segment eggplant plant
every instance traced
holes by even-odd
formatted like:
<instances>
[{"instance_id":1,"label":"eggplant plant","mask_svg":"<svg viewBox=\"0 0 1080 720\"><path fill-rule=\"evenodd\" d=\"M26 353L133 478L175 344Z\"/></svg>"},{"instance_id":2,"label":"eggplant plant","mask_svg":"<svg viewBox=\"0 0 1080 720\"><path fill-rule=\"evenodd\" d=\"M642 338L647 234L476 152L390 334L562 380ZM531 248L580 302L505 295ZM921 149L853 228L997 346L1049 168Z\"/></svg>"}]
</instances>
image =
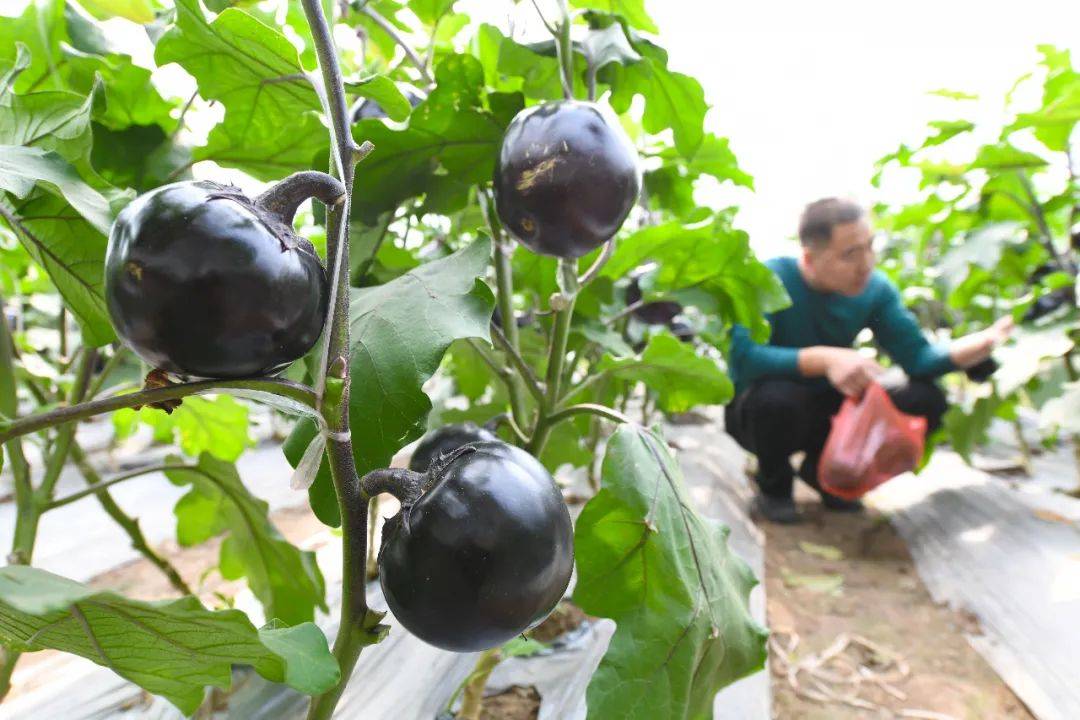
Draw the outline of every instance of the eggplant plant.
<instances>
[{"instance_id":1,"label":"eggplant plant","mask_svg":"<svg viewBox=\"0 0 1080 720\"><path fill-rule=\"evenodd\" d=\"M33 0L16 16L0 18L0 214L8 308L27 314L26 292L61 299L60 345L42 351L21 323L0 337L0 439L20 510L8 566L0 569L0 636L6 680L21 653L51 648L82 655L193 714L209 687L228 688L233 664L312 696L308 718L331 718L363 649L384 639L389 628L367 602L371 504L385 492L402 501L382 537L378 578L400 629L443 648L510 655L503 644L540 622L561 598L575 566L574 600L587 614L614 619L619 626L587 692L590 718L706 717L719 688L764 666L766 632L751 618L747 596L757 580L726 544L727 529L694 511L673 453L655 422L657 415L727 402L733 391L723 361L729 328L737 323L767 337L765 314L788 301L776 278L754 256L730 209L699 207L694 193L702 178L751 186L724 139L707 131L705 94L697 80L673 69L644 5L578 0L545 8L505 2L513 24L468 17L450 0L252 3L137 0L120 4ZM233 465L247 443L245 428L208 437L189 431L208 417L241 417L253 401L299 417L283 448L318 520L341 531L341 622L332 646L312 620L325 603L325 584L313 557L284 541ZM38 521L45 511L94 496L174 585L178 598L150 604L95 589L32 566ZM269 622L258 628L238 609L210 609L109 498L109 488L157 469L190 492L177 506L178 538L195 544L223 534L221 573L246 578ZM77 424L108 413L120 436L145 423L163 440L177 439L182 454L136 472L103 479L77 441ZM104 33L102 20L141 24L157 67L148 70ZM590 494L573 524L554 477L569 466L594 471ZM423 468L390 468L392 456L429 430L440 436L422 446ZM679 304L679 324L652 324L636 310L659 301ZM69 461L82 471L88 488L59 498L56 479ZM43 352L57 371L47 384L27 368ZM44 447L44 474L28 466L27 444ZM176 72L190 80L187 92L160 92ZM427 395L438 375L455 402ZM443 427L467 422L478 425L465 434Z\"/></svg>"}]
</instances>

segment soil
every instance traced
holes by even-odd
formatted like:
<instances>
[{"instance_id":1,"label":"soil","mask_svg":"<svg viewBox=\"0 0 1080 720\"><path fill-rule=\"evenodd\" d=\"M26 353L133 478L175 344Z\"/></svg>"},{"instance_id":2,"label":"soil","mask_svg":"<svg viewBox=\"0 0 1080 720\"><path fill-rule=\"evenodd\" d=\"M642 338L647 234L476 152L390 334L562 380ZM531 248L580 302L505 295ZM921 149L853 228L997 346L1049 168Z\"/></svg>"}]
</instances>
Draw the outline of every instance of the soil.
<instances>
[{"instance_id":1,"label":"soil","mask_svg":"<svg viewBox=\"0 0 1080 720\"><path fill-rule=\"evenodd\" d=\"M795 494L805 519L801 525L785 526L760 523L766 535L766 592L769 624L771 629L770 666L773 677L775 719L823 720L907 717L966 720L1034 718L1018 699L967 642L964 634L980 634L978 619L934 603L921 582L905 545L884 516L872 510L859 514L825 513L812 491L800 486ZM888 689L866 679L858 685L855 704L806 697L821 689L805 669L794 676L798 692L789 679L789 668L829 649L837 642L850 641L838 660L823 668L834 682L817 680L838 695L850 694L855 686L835 681L855 676L858 666L886 680Z\"/></svg>"},{"instance_id":2,"label":"soil","mask_svg":"<svg viewBox=\"0 0 1080 720\"><path fill-rule=\"evenodd\" d=\"M480 716L481 720L534 720L538 717L541 698L539 692L533 687L512 686L506 690L496 695L489 696L484 698Z\"/></svg>"},{"instance_id":3,"label":"soil","mask_svg":"<svg viewBox=\"0 0 1080 720\"><path fill-rule=\"evenodd\" d=\"M550 643L559 637L581 625L587 618L586 614L578 607L569 601L562 601L555 609L551 615L529 633L531 638L543 643Z\"/></svg>"}]
</instances>

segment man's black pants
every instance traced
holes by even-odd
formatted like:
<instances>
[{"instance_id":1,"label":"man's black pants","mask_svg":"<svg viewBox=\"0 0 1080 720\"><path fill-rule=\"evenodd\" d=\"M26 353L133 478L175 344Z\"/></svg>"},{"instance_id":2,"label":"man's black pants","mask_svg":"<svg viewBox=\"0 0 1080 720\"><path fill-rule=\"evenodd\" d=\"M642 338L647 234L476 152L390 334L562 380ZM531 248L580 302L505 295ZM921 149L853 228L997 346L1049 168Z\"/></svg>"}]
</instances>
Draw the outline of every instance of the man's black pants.
<instances>
[{"instance_id":1,"label":"man's black pants","mask_svg":"<svg viewBox=\"0 0 1080 720\"><path fill-rule=\"evenodd\" d=\"M843 395L830 386L822 386L786 379L770 379L757 382L742 392L725 409L726 429L743 447L757 456L759 471L756 480L763 494L790 498L793 490L794 473L789 457L800 450L806 454L798 474L802 479L820 492L817 477L817 466L831 427L831 418L841 407ZM943 391L931 380L909 380L906 385L887 392L898 409L908 414L923 416L928 420L928 434L939 426L947 405Z\"/></svg>"}]
</instances>

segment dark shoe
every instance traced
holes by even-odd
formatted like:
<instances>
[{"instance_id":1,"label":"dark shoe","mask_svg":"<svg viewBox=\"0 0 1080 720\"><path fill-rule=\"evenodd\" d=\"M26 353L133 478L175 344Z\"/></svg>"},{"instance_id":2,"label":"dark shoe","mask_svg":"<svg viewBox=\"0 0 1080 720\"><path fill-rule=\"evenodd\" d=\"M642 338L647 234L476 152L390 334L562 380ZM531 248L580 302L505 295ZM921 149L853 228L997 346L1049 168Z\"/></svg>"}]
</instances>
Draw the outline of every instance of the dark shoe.
<instances>
[{"instance_id":1,"label":"dark shoe","mask_svg":"<svg viewBox=\"0 0 1080 720\"><path fill-rule=\"evenodd\" d=\"M752 511L773 523L782 524L795 524L801 522L802 518L792 498L772 496L758 493L753 500Z\"/></svg>"},{"instance_id":2,"label":"dark shoe","mask_svg":"<svg viewBox=\"0 0 1080 720\"><path fill-rule=\"evenodd\" d=\"M848 500L837 496L822 492L821 497L822 504L826 509L834 512L847 513L858 513L864 511L864 506L861 500Z\"/></svg>"}]
</instances>

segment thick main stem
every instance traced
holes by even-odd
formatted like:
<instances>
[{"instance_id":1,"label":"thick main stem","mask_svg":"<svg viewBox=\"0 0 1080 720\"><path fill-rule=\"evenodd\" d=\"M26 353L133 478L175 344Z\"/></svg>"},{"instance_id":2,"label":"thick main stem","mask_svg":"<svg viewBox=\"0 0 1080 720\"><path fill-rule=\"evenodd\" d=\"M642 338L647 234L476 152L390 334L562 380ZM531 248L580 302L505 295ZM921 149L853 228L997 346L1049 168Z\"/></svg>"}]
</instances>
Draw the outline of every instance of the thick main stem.
<instances>
[{"instance_id":1,"label":"thick main stem","mask_svg":"<svg viewBox=\"0 0 1080 720\"><path fill-rule=\"evenodd\" d=\"M362 648L376 640L374 633L378 617L367 608L365 581L367 537L367 498L360 487L349 432L348 398L349 394L349 296L348 227L355 166L359 153L353 140L343 81L330 28L319 0L301 0L311 30L325 93L325 108L330 120L335 157L334 166L346 188L345 202L328 208L327 234L328 242L328 264L334 269L335 284L331 323L326 327L329 337L323 372L341 384L341 392L327 404L323 381L319 383L321 410L329 431L327 453L342 520L343 559L341 616L333 651L341 669L341 680L335 688L313 699L308 712L308 720L326 720L330 718L349 680Z\"/></svg>"}]
</instances>

